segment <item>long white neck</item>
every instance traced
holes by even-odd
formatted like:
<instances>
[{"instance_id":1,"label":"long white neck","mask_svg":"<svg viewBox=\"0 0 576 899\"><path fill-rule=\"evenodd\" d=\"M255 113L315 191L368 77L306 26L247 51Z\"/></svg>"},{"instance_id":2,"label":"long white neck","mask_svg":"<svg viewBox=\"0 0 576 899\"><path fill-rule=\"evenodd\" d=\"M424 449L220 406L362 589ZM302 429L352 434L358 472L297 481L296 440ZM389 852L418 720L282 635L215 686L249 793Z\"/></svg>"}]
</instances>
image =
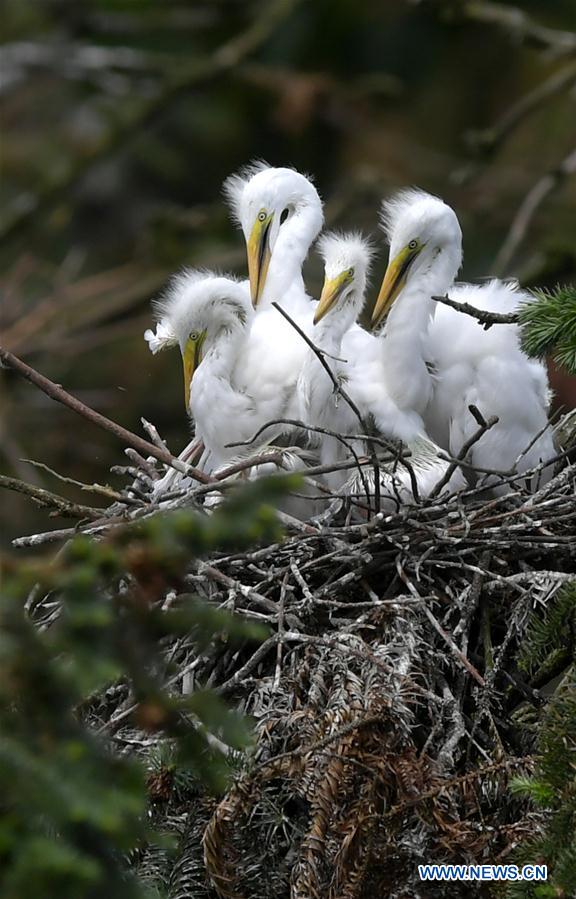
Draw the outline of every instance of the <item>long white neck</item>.
<instances>
[{"instance_id":1,"label":"long white neck","mask_svg":"<svg viewBox=\"0 0 576 899\"><path fill-rule=\"evenodd\" d=\"M449 255L444 253L437 256L429 267L410 278L391 310L380 338L382 342L384 371L388 390L395 401L402 409L410 409L422 414L431 399L433 388L432 376L427 365L427 337L429 326L435 312L436 304L432 297L447 292L455 277L454 262Z\"/></svg>"},{"instance_id":2,"label":"long white neck","mask_svg":"<svg viewBox=\"0 0 576 899\"><path fill-rule=\"evenodd\" d=\"M312 243L316 237L322 225L322 210L319 201L310 200L299 205L293 213L281 226L273 250L264 291L258 305L259 311L268 307L274 301L278 302L289 312L300 313L306 310L309 303L302 275L302 267Z\"/></svg>"},{"instance_id":3,"label":"long white neck","mask_svg":"<svg viewBox=\"0 0 576 899\"><path fill-rule=\"evenodd\" d=\"M345 300L329 311L313 329L309 335L317 347L329 356L324 360L337 378L343 369L343 363L339 360L342 356L342 340L349 329L354 323L361 307L364 291L363 286L360 291L348 295ZM332 380L327 373L314 352L309 348L303 362L298 384L298 390L302 407L301 417L306 421L320 423L330 426L331 422L330 412L334 403L334 389ZM316 445L330 443L328 437L321 442L318 435L310 434L311 442Z\"/></svg>"},{"instance_id":4,"label":"long white neck","mask_svg":"<svg viewBox=\"0 0 576 899\"><path fill-rule=\"evenodd\" d=\"M321 404L325 401L324 395L329 393L332 382L315 353L308 348L304 357L299 378L299 389L303 392L307 406L307 413L305 417L309 419L312 411L310 407L314 400L318 401L318 391L321 386ZM341 343L341 337L335 328L330 327L329 314L310 332L310 337L316 347L331 357L338 355ZM337 372L338 363L332 358L325 358L326 362L335 375Z\"/></svg>"},{"instance_id":5,"label":"long white neck","mask_svg":"<svg viewBox=\"0 0 576 899\"><path fill-rule=\"evenodd\" d=\"M354 323L357 317L357 312L362 302L356 302L356 297L349 297L342 305L335 309L331 309L316 326L311 334L311 338L316 345L327 352L338 354L344 335Z\"/></svg>"}]
</instances>

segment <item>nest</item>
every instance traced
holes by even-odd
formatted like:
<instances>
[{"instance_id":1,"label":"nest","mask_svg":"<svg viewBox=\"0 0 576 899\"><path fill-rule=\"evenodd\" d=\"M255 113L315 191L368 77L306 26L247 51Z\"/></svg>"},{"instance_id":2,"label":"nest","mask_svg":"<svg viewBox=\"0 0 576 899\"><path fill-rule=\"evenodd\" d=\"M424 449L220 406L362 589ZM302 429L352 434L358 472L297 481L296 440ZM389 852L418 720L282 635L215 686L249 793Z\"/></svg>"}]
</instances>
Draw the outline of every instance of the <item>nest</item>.
<instances>
[{"instance_id":1,"label":"nest","mask_svg":"<svg viewBox=\"0 0 576 899\"><path fill-rule=\"evenodd\" d=\"M255 721L255 751L245 757L219 742L237 772L226 794L215 799L167 764L162 738L135 728L130 717L133 701L127 684L112 687L90 704L89 723L109 737L118 752L136 752L148 759L151 813L156 825L179 838L176 860L158 847L144 847L133 862L142 876L165 885L169 896L221 899L331 899L446 895L445 886L420 883L417 866L426 862L473 863L509 861L517 845L539 830L543 815L508 790L511 777L532 771L535 733L546 698L540 689L560 672L545 666L528 676L521 664L522 646L534 614L549 607L560 587L573 579L576 466L563 458L561 468L547 484L531 494L517 477L511 494L486 500L480 489L416 502L390 514L375 513L350 521L350 509L342 502L320 521L302 524L284 514L285 535L281 542L192 562L181 588L162 597L165 605L172 608L192 592L251 621L263 621L271 635L259 646L214 645L203 655L181 640L169 640L163 650L176 672L169 689L182 694L206 684ZM124 470L133 480L103 517L78 529L104 535L120 522L157 514L162 508L202 503L213 484L175 489L160 502L154 490L160 471L132 451L133 466ZM34 617L45 627L54 613L48 597L34 604ZM231 487L249 461L221 473L218 490ZM450 895L474 895L474 884L451 884Z\"/></svg>"}]
</instances>

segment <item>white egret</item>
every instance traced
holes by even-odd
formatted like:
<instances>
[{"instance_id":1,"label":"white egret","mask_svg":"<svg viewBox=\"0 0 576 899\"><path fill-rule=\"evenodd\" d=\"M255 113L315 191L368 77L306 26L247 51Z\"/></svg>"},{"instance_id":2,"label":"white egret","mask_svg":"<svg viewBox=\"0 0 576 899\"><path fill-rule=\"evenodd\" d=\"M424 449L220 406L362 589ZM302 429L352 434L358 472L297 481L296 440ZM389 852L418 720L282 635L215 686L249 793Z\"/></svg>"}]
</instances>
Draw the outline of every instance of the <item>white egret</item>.
<instances>
[{"instance_id":1,"label":"white egret","mask_svg":"<svg viewBox=\"0 0 576 899\"><path fill-rule=\"evenodd\" d=\"M437 303L431 297L446 294L484 310L513 312L527 296L515 286L495 280L481 286L453 284L462 260L462 234L456 215L444 201L418 190L407 190L383 204L383 226L390 244L390 260L373 313L373 326L378 328L388 314L382 335L384 368L390 392L401 408L417 411L424 419L428 434L455 456L478 427L468 408L473 403L485 418L496 415L500 421L472 447L468 461L477 468L525 471L554 455L553 439L546 427L550 395L544 365L529 359L521 350L517 326L499 324L486 332L474 318Z\"/></svg>"},{"instance_id":2,"label":"white egret","mask_svg":"<svg viewBox=\"0 0 576 899\"><path fill-rule=\"evenodd\" d=\"M313 306L304 286L302 266L311 245L321 229L323 222L322 203L316 190L308 178L290 168L273 168L264 163L255 163L227 179L223 187L234 217L240 225L246 240L251 296L256 312L251 325L250 342L242 372L242 383L250 390L256 389L266 398L272 397L279 391L294 391L298 375L307 350L306 344L287 320L270 304L275 300L301 328L308 332L312 325ZM287 417L296 417L295 402Z\"/></svg>"},{"instance_id":3,"label":"white egret","mask_svg":"<svg viewBox=\"0 0 576 899\"><path fill-rule=\"evenodd\" d=\"M321 297L314 314L315 327L312 337L317 347L329 356L326 360L334 375L342 384L363 419L373 421L381 435L386 438L404 441L412 454L410 463L413 467L419 494L425 497L446 471L447 463L438 458L439 448L427 438L420 415L397 406L388 389L382 359L382 340L354 324L364 304L365 290L372 252L370 245L360 234L327 234L321 238L318 246L325 263L325 279ZM298 384L303 421L337 432L343 437L361 432L363 428L353 407L335 392L333 383L315 354L309 350ZM322 463L327 464L345 457L348 453L345 442L333 436L322 437L311 432L313 442L320 442ZM404 501L412 495L410 477L406 468L400 464L394 477ZM383 472L383 491L394 495L395 487L389 472ZM347 473L338 473L328 480L334 489L349 479ZM359 454L366 455L366 441L352 440L352 448ZM349 484L351 492L356 492L355 474ZM456 476L450 483L452 490L460 484ZM358 493L363 491L358 483Z\"/></svg>"},{"instance_id":4,"label":"white egret","mask_svg":"<svg viewBox=\"0 0 576 899\"><path fill-rule=\"evenodd\" d=\"M335 378L348 388L348 365L343 356L351 350L352 358L362 347L351 347L351 342L370 344L374 342L374 338L355 324L364 302L366 282L372 252L369 242L359 234L327 233L320 238L317 248L324 260L325 278L320 300L316 307L313 320L315 326L311 336L316 346L326 355L325 359ZM337 432L344 438L348 435L360 433L364 430L360 421L350 404L335 392L334 383L313 351L308 349L304 358L296 389L299 405L299 417L307 424ZM349 446L361 454L365 451L364 443L358 441L342 440L310 430L307 441L313 446L320 447L322 465L344 460L349 453ZM326 481L335 488L347 480L348 472L342 471L327 476Z\"/></svg>"},{"instance_id":5,"label":"white egret","mask_svg":"<svg viewBox=\"0 0 576 899\"><path fill-rule=\"evenodd\" d=\"M187 270L173 279L165 295L155 304L159 319L156 332L148 331L145 336L153 353L171 344L178 344L182 355L186 407L195 423L195 440L201 440L205 448L199 466L208 473L217 473L231 463L265 448L282 455L281 469L294 471L306 469L302 456L288 450L269 447L270 443L280 432L279 426L266 429L257 441L246 446L230 445L250 441L259 430L272 419L285 417L292 390L281 389L268 399L250 393L239 383L251 337L250 326L254 313L250 300L248 283L202 271ZM283 510L299 517L309 517L315 510L315 504L308 498L289 498L280 504ZM245 476L254 477L272 473L278 469L277 463L265 462L251 469ZM166 478L157 488L159 494L175 485L174 479ZM216 497L206 501L212 506L220 500Z\"/></svg>"},{"instance_id":6,"label":"white egret","mask_svg":"<svg viewBox=\"0 0 576 899\"><path fill-rule=\"evenodd\" d=\"M260 396L255 397L238 384L245 360L253 312L247 283L205 272L187 270L173 279L165 295L155 304L159 317L156 335L149 331L146 337L153 351L169 343L178 343L182 354L186 407L195 422L197 438L203 439L206 452L200 464L208 471L212 471L236 456L257 450L258 444L247 449L229 448L228 444L249 440L263 424L286 413L289 391L279 391L269 403ZM270 429L261 440L261 444L270 442L278 431Z\"/></svg>"},{"instance_id":7,"label":"white egret","mask_svg":"<svg viewBox=\"0 0 576 899\"><path fill-rule=\"evenodd\" d=\"M311 245L321 230L323 223L322 202L310 179L293 169L269 167L265 162L255 162L226 180L223 188L234 217L242 229L246 242L252 303L259 312L268 309L272 301L276 301L294 318L311 315L310 300L303 282L302 267Z\"/></svg>"}]
</instances>

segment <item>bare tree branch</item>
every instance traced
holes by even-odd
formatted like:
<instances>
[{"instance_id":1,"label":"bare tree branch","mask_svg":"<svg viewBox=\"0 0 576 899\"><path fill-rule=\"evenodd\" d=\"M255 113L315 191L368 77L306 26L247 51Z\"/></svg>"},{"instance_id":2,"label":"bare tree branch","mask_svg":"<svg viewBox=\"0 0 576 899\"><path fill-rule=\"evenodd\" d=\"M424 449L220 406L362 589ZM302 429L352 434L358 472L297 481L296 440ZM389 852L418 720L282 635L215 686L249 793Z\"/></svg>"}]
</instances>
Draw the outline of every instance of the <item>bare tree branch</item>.
<instances>
[{"instance_id":1,"label":"bare tree branch","mask_svg":"<svg viewBox=\"0 0 576 899\"><path fill-rule=\"evenodd\" d=\"M459 302L454 300L447 296L436 296L431 297L434 301L439 302L452 308L459 312L466 314L475 318L484 326L484 331L496 324L516 324L520 321L517 313L495 313L482 310L466 302Z\"/></svg>"},{"instance_id":2,"label":"bare tree branch","mask_svg":"<svg viewBox=\"0 0 576 899\"><path fill-rule=\"evenodd\" d=\"M20 197L18 203L0 231L0 239L6 240L12 238L76 186L92 167L113 154L138 132L154 125L157 119L165 113L167 106L191 90L214 79L231 70L260 47L289 15L301 0L276 0L258 9L254 20L247 29L223 44L207 59L194 60L167 79L160 91L142 102L138 111L112 128L107 138L96 144L90 154L81 156L35 195L29 194Z\"/></svg>"},{"instance_id":3,"label":"bare tree branch","mask_svg":"<svg viewBox=\"0 0 576 899\"><path fill-rule=\"evenodd\" d=\"M14 370L41 390L52 399L66 406L89 421L101 428L113 434L123 442L140 452L149 455L180 472L188 475L203 483L207 483L211 481L210 477L200 470L187 465L174 457L171 453L151 443L136 435L89 407L55 383L41 374L4 348L0 346L0 363Z\"/></svg>"},{"instance_id":4,"label":"bare tree branch","mask_svg":"<svg viewBox=\"0 0 576 899\"><path fill-rule=\"evenodd\" d=\"M465 0L458 2L451 0L407 0L414 5L426 6L444 13L457 21L475 22L491 26L505 33L513 40L541 50L551 51L557 54L571 54L576 52L576 34L572 32L549 28L536 22L519 8L483 0Z\"/></svg>"},{"instance_id":5,"label":"bare tree branch","mask_svg":"<svg viewBox=\"0 0 576 899\"><path fill-rule=\"evenodd\" d=\"M10 477L0 475L0 487L20 493L29 497L40 506L51 509L63 516L82 519L93 519L102 517L102 510L75 503L44 489Z\"/></svg>"}]
</instances>

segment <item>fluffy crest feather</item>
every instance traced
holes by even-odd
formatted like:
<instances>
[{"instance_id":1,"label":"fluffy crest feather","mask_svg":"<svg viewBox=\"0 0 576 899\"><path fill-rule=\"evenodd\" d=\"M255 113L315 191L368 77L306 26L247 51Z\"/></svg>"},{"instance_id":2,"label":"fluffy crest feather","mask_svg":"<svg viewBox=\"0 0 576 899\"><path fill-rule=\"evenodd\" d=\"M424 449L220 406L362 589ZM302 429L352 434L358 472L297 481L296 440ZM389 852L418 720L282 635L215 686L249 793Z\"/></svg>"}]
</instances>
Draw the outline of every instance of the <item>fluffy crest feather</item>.
<instances>
[{"instance_id":1,"label":"fluffy crest feather","mask_svg":"<svg viewBox=\"0 0 576 899\"><path fill-rule=\"evenodd\" d=\"M230 208L233 219L237 224L241 224L240 210L243 192L249 181L258 174L272 167L264 160L256 159L245 165L236 173L234 173L227 177L223 184L222 189L225 198Z\"/></svg>"},{"instance_id":2,"label":"fluffy crest feather","mask_svg":"<svg viewBox=\"0 0 576 899\"><path fill-rule=\"evenodd\" d=\"M407 188L399 191L389 198L383 201L380 214L380 223L386 235L387 241L390 242L399 221L409 209L411 209L418 203L433 201L437 201L443 203L441 199L418 188Z\"/></svg>"},{"instance_id":3,"label":"fluffy crest feather","mask_svg":"<svg viewBox=\"0 0 576 899\"><path fill-rule=\"evenodd\" d=\"M163 319L156 324L156 332L151 329L147 329L144 334L144 338L147 343L153 355L167 348L178 344L178 339L169 322Z\"/></svg>"},{"instance_id":4,"label":"fluffy crest feather","mask_svg":"<svg viewBox=\"0 0 576 899\"><path fill-rule=\"evenodd\" d=\"M195 269L185 267L171 276L166 286L160 295L152 301L152 307L157 321L162 321L166 319L185 293L186 295L202 282L208 283L219 278L226 278L232 281L238 281L234 276L201 268Z\"/></svg>"},{"instance_id":5,"label":"fluffy crest feather","mask_svg":"<svg viewBox=\"0 0 576 899\"><path fill-rule=\"evenodd\" d=\"M326 268L343 270L350 267L363 267L365 273L368 274L376 251L371 239L358 231L348 232L331 231L322 234L317 243L317 251L323 259Z\"/></svg>"},{"instance_id":6,"label":"fluffy crest feather","mask_svg":"<svg viewBox=\"0 0 576 899\"><path fill-rule=\"evenodd\" d=\"M420 190L411 189L402 191L383 203L381 218L382 226L386 233L391 253L395 255L408 245L412 239L419 240L425 249L411 272L433 268L437 254L441 254L442 265L451 271L451 277L454 278L461 264L462 258L462 233L458 219L453 209L440 198Z\"/></svg>"},{"instance_id":7,"label":"fluffy crest feather","mask_svg":"<svg viewBox=\"0 0 576 899\"><path fill-rule=\"evenodd\" d=\"M441 203L443 206L446 205L442 199L426 192L417 187L409 187L400 190L388 199L383 201L380 213L380 223L386 236L389 243L400 220L409 210L413 210L417 204Z\"/></svg>"},{"instance_id":8,"label":"fluffy crest feather","mask_svg":"<svg viewBox=\"0 0 576 899\"><path fill-rule=\"evenodd\" d=\"M229 176L224 183L223 190L230 206L233 219L244 229L251 225L251 216L257 212L256 204L263 203L272 210L279 204L296 204L305 198L309 202L320 204L320 200L312 182L312 178L291 167L279 167L269 166L264 160L257 160L242 169L236 174Z\"/></svg>"},{"instance_id":9,"label":"fluffy crest feather","mask_svg":"<svg viewBox=\"0 0 576 899\"><path fill-rule=\"evenodd\" d=\"M191 330L207 328L215 331L222 327L245 327L252 312L247 282L243 282L232 276L220 274L205 270L186 269L173 277L161 297L153 302L154 309L158 323L156 333L148 332L145 336L152 352L156 352L171 344L180 343L186 339Z\"/></svg>"}]
</instances>

